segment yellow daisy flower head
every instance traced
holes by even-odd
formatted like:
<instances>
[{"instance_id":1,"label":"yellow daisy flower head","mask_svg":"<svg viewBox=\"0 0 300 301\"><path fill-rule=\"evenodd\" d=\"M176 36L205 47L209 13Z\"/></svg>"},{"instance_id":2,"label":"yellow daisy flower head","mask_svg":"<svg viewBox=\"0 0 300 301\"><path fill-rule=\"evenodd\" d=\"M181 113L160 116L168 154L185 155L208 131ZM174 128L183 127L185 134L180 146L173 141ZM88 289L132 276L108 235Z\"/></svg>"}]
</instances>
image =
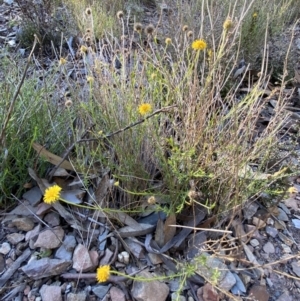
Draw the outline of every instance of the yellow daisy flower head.
<instances>
[{"instance_id":1,"label":"yellow daisy flower head","mask_svg":"<svg viewBox=\"0 0 300 301\"><path fill-rule=\"evenodd\" d=\"M151 104L147 103L144 103L140 105L138 109L138 110L141 115L145 115L151 112L152 111L152 107Z\"/></svg>"},{"instance_id":2,"label":"yellow daisy flower head","mask_svg":"<svg viewBox=\"0 0 300 301\"><path fill-rule=\"evenodd\" d=\"M172 43L172 39L170 38L166 38L165 40L165 44L168 45L170 45Z\"/></svg>"},{"instance_id":3,"label":"yellow daisy flower head","mask_svg":"<svg viewBox=\"0 0 300 301\"><path fill-rule=\"evenodd\" d=\"M192 44L192 48L195 50L203 50L207 48L207 42L206 44L205 40L201 39L199 39L195 40Z\"/></svg>"},{"instance_id":4,"label":"yellow daisy flower head","mask_svg":"<svg viewBox=\"0 0 300 301\"><path fill-rule=\"evenodd\" d=\"M59 66L64 65L68 62L67 61L65 58L61 57L59 61Z\"/></svg>"},{"instance_id":5,"label":"yellow daisy flower head","mask_svg":"<svg viewBox=\"0 0 300 301\"><path fill-rule=\"evenodd\" d=\"M54 203L59 200L60 196L60 193L62 189L60 186L56 185L55 185L46 189L44 195L44 202L48 204L50 204Z\"/></svg>"},{"instance_id":6,"label":"yellow daisy flower head","mask_svg":"<svg viewBox=\"0 0 300 301\"><path fill-rule=\"evenodd\" d=\"M256 19L258 15L257 11L256 13L255 11L252 16L254 20L255 19Z\"/></svg>"},{"instance_id":7,"label":"yellow daisy flower head","mask_svg":"<svg viewBox=\"0 0 300 301\"><path fill-rule=\"evenodd\" d=\"M88 48L86 46L82 45L80 48L80 53L84 54L88 52Z\"/></svg>"},{"instance_id":8,"label":"yellow daisy flower head","mask_svg":"<svg viewBox=\"0 0 300 301\"><path fill-rule=\"evenodd\" d=\"M87 76L86 79L88 83L93 84L94 80L94 77L92 76Z\"/></svg>"},{"instance_id":9,"label":"yellow daisy flower head","mask_svg":"<svg viewBox=\"0 0 300 301\"><path fill-rule=\"evenodd\" d=\"M97 270L96 274L96 278L99 283L105 282L109 279L110 273L110 266L108 265L102 265L104 266L100 266Z\"/></svg>"},{"instance_id":10,"label":"yellow daisy flower head","mask_svg":"<svg viewBox=\"0 0 300 301\"><path fill-rule=\"evenodd\" d=\"M298 192L297 188L296 188L293 186L289 188L288 191L290 194L297 194Z\"/></svg>"}]
</instances>

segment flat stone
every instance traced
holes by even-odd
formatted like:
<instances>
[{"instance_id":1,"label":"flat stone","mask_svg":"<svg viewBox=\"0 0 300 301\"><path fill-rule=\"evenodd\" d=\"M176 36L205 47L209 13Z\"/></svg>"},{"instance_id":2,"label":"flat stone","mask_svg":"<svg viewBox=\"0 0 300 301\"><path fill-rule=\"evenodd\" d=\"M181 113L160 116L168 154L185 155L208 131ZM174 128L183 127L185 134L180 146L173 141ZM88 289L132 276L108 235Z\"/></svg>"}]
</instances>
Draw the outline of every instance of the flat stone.
<instances>
[{"instance_id":1,"label":"flat stone","mask_svg":"<svg viewBox=\"0 0 300 301\"><path fill-rule=\"evenodd\" d=\"M90 257L88 249L84 246L85 245L80 244L78 245L77 245L74 251L73 258L73 267L76 271L81 272L86 272L93 269L94 267L94 265Z\"/></svg>"},{"instance_id":2,"label":"flat stone","mask_svg":"<svg viewBox=\"0 0 300 301\"><path fill-rule=\"evenodd\" d=\"M270 297L268 292L266 288L266 286L258 285L253 285L250 290L249 293L249 297L255 298L256 300L261 301L269 301L269 297Z\"/></svg>"},{"instance_id":3,"label":"flat stone","mask_svg":"<svg viewBox=\"0 0 300 301\"><path fill-rule=\"evenodd\" d=\"M185 296L180 295L176 292L173 292L171 295L171 301L186 301L186 300Z\"/></svg>"},{"instance_id":4,"label":"flat stone","mask_svg":"<svg viewBox=\"0 0 300 301\"><path fill-rule=\"evenodd\" d=\"M57 227L50 230L46 230L42 232L38 235L38 238L34 245L35 248L40 247L47 249L54 249L59 247L62 243L62 242L64 235L64 231L61 227Z\"/></svg>"},{"instance_id":5,"label":"flat stone","mask_svg":"<svg viewBox=\"0 0 300 301\"><path fill-rule=\"evenodd\" d=\"M134 241L134 239L126 239L124 240L126 244L130 250L131 252L136 258L141 259L145 257L144 253L144 249L143 248L140 244Z\"/></svg>"},{"instance_id":6,"label":"flat stone","mask_svg":"<svg viewBox=\"0 0 300 301\"><path fill-rule=\"evenodd\" d=\"M275 249L274 245L270 242L267 242L263 247L264 252L269 253L275 253Z\"/></svg>"},{"instance_id":7,"label":"flat stone","mask_svg":"<svg viewBox=\"0 0 300 301\"><path fill-rule=\"evenodd\" d=\"M279 206L286 214L291 214L291 212L290 211L284 203L279 203L278 207Z\"/></svg>"},{"instance_id":8,"label":"flat stone","mask_svg":"<svg viewBox=\"0 0 300 301\"><path fill-rule=\"evenodd\" d=\"M43 202L41 203L37 206L36 213L37 215L41 216L48 212L52 207L50 204L47 204Z\"/></svg>"},{"instance_id":9,"label":"flat stone","mask_svg":"<svg viewBox=\"0 0 300 301\"><path fill-rule=\"evenodd\" d=\"M60 225L60 217L58 213L56 212L50 212L45 215L44 220L46 223L52 227L55 227Z\"/></svg>"},{"instance_id":10,"label":"flat stone","mask_svg":"<svg viewBox=\"0 0 300 301\"><path fill-rule=\"evenodd\" d=\"M251 238L250 243L253 247L255 247L259 246L260 243L259 242L257 239L252 239Z\"/></svg>"},{"instance_id":11,"label":"flat stone","mask_svg":"<svg viewBox=\"0 0 300 301\"><path fill-rule=\"evenodd\" d=\"M55 257L59 259L63 259L70 260L72 259L73 252L75 248L76 244L76 241L74 236L72 235L66 235L62 245L58 248L55 254Z\"/></svg>"},{"instance_id":12,"label":"flat stone","mask_svg":"<svg viewBox=\"0 0 300 301\"><path fill-rule=\"evenodd\" d=\"M31 205L20 204L9 213L9 215L19 215L24 217L25 216L32 216L33 213L37 213L36 212L37 209Z\"/></svg>"},{"instance_id":13,"label":"flat stone","mask_svg":"<svg viewBox=\"0 0 300 301\"><path fill-rule=\"evenodd\" d=\"M28 217L19 217L21 218L16 218L12 220L12 224L19 230L28 232L34 228L34 223L32 219Z\"/></svg>"},{"instance_id":14,"label":"flat stone","mask_svg":"<svg viewBox=\"0 0 300 301\"><path fill-rule=\"evenodd\" d=\"M281 244L283 251L283 252L288 254L292 253L292 251L290 247L284 244Z\"/></svg>"},{"instance_id":15,"label":"flat stone","mask_svg":"<svg viewBox=\"0 0 300 301\"><path fill-rule=\"evenodd\" d=\"M4 255L8 254L10 252L11 248L10 244L6 242L5 242L1 244L0 247L0 253Z\"/></svg>"},{"instance_id":16,"label":"flat stone","mask_svg":"<svg viewBox=\"0 0 300 301\"><path fill-rule=\"evenodd\" d=\"M0 256L0 274L4 271L5 267L5 260L3 255L1 253Z\"/></svg>"},{"instance_id":17,"label":"flat stone","mask_svg":"<svg viewBox=\"0 0 300 301\"><path fill-rule=\"evenodd\" d=\"M279 296L279 298L275 301L294 301L292 297L290 296L288 292L284 292L283 294Z\"/></svg>"},{"instance_id":18,"label":"flat stone","mask_svg":"<svg viewBox=\"0 0 300 301\"><path fill-rule=\"evenodd\" d=\"M43 285L40 290L39 292L41 295L43 301L54 301L52 300L58 301L62 301L62 298L61 289L59 286L49 285Z\"/></svg>"},{"instance_id":19,"label":"flat stone","mask_svg":"<svg viewBox=\"0 0 300 301\"><path fill-rule=\"evenodd\" d=\"M109 290L111 286L112 285L98 285L92 288L92 292L99 298L102 300L105 297Z\"/></svg>"},{"instance_id":20,"label":"flat stone","mask_svg":"<svg viewBox=\"0 0 300 301\"><path fill-rule=\"evenodd\" d=\"M105 251L105 253L103 257L102 257L100 261L100 265L107 265L110 261L113 255L113 252L109 249L107 248Z\"/></svg>"},{"instance_id":21,"label":"flat stone","mask_svg":"<svg viewBox=\"0 0 300 301\"><path fill-rule=\"evenodd\" d=\"M67 296L67 301L86 301L87 297L87 294L85 292L82 292L78 293L69 293Z\"/></svg>"},{"instance_id":22,"label":"flat stone","mask_svg":"<svg viewBox=\"0 0 300 301\"><path fill-rule=\"evenodd\" d=\"M265 230L268 235L274 238L278 235L278 230L273 227L267 226L266 226Z\"/></svg>"},{"instance_id":23,"label":"flat stone","mask_svg":"<svg viewBox=\"0 0 300 301\"><path fill-rule=\"evenodd\" d=\"M295 227L295 228L300 229L300 220L298 219L292 219L292 222Z\"/></svg>"},{"instance_id":24,"label":"flat stone","mask_svg":"<svg viewBox=\"0 0 300 301\"><path fill-rule=\"evenodd\" d=\"M13 234L8 234L6 237L9 242L14 245L15 245L24 240L25 236L24 234L18 233L11 233Z\"/></svg>"},{"instance_id":25,"label":"flat stone","mask_svg":"<svg viewBox=\"0 0 300 301\"><path fill-rule=\"evenodd\" d=\"M278 208L278 214L277 216L278 220L286 222L290 220L289 219L286 213L280 208Z\"/></svg>"},{"instance_id":26,"label":"flat stone","mask_svg":"<svg viewBox=\"0 0 300 301\"><path fill-rule=\"evenodd\" d=\"M204 301L218 301L220 300L218 292L210 283L206 283L203 287L203 294L202 296Z\"/></svg>"},{"instance_id":27,"label":"flat stone","mask_svg":"<svg viewBox=\"0 0 300 301\"><path fill-rule=\"evenodd\" d=\"M93 250L89 251L89 254L94 267L97 267L99 264L99 254L96 250Z\"/></svg>"},{"instance_id":28,"label":"flat stone","mask_svg":"<svg viewBox=\"0 0 300 301\"><path fill-rule=\"evenodd\" d=\"M33 206L35 206L41 201L42 197L42 193L39 187L35 186L28 191L23 194L23 198L27 200Z\"/></svg>"},{"instance_id":29,"label":"flat stone","mask_svg":"<svg viewBox=\"0 0 300 301\"><path fill-rule=\"evenodd\" d=\"M233 273L233 277L234 276L236 280L236 284L231 288L231 292L236 295L240 295L244 293L246 293L246 288L243 282L239 276L235 273Z\"/></svg>"},{"instance_id":30,"label":"flat stone","mask_svg":"<svg viewBox=\"0 0 300 301\"><path fill-rule=\"evenodd\" d=\"M279 232L278 235L281 241L285 243L286 245L291 246L292 246L294 242L290 238L283 234L284 233Z\"/></svg>"},{"instance_id":31,"label":"flat stone","mask_svg":"<svg viewBox=\"0 0 300 301\"><path fill-rule=\"evenodd\" d=\"M258 229L266 227L266 223L262 220L256 217L253 217L252 221L254 225L258 227Z\"/></svg>"},{"instance_id":32,"label":"flat stone","mask_svg":"<svg viewBox=\"0 0 300 301\"><path fill-rule=\"evenodd\" d=\"M251 202L247 203L243 209L243 215L245 219L251 219L257 211L259 207L259 205L255 202Z\"/></svg>"},{"instance_id":33,"label":"flat stone","mask_svg":"<svg viewBox=\"0 0 300 301\"><path fill-rule=\"evenodd\" d=\"M296 199L294 198L289 198L285 200L284 201L286 206L293 209L293 210L298 211L298 203Z\"/></svg>"},{"instance_id":34,"label":"flat stone","mask_svg":"<svg viewBox=\"0 0 300 301\"><path fill-rule=\"evenodd\" d=\"M147 271L142 271L136 275L144 278L148 278L149 280L153 279L152 281L142 281L134 280L133 283L131 291L133 298L140 301L153 301L153 297L155 296L155 301L164 301L167 299L169 292L169 287L164 283L157 280L154 280L152 275L152 274Z\"/></svg>"},{"instance_id":35,"label":"flat stone","mask_svg":"<svg viewBox=\"0 0 300 301\"><path fill-rule=\"evenodd\" d=\"M159 264L163 262L161 258L158 254L153 253L149 253L148 255L152 264L155 265Z\"/></svg>"},{"instance_id":36,"label":"flat stone","mask_svg":"<svg viewBox=\"0 0 300 301\"><path fill-rule=\"evenodd\" d=\"M126 301L125 295L123 291L120 289L114 286L110 289L110 293L111 301Z\"/></svg>"},{"instance_id":37,"label":"flat stone","mask_svg":"<svg viewBox=\"0 0 300 301\"><path fill-rule=\"evenodd\" d=\"M292 268L294 273L299 277L300 277L300 263L299 261L295 261L291 263Z\"/></svg>"},{"instance_id":38,"label":"flat stone","mask_svg":"<svg viewBox=\"0 0 300 301\"><path fill-rule=\"evenodd\" d=\"M206 243L207 239L205 232L198 232L189 239L188 244L187 257L190 261L192 259L197 255L198 255L203 245Z\"/></svg>"},{"instance_id":39,"label":"flat stone","mask_svg":"<svg viewBox=\"0 0 300 301\"><path fill-rule=\"evenodd\" d=\"M71 261L58 259L43 258L39 260L33 260L31 261L26 265L21 268L23 272L27 274L27 276L35 280L39 280L38 279L52 276L59 275L66 271L68 268L72 263Z\"/></svg>"}]
</instances>

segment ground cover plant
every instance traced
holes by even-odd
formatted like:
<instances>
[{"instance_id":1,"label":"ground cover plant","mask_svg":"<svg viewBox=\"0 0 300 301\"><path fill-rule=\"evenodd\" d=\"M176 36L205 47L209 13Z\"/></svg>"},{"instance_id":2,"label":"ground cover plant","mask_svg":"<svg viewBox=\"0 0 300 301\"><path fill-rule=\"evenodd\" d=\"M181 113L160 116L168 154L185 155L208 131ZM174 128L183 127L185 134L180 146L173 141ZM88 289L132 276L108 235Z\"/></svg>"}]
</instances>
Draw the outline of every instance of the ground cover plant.
<instances>
[{"instance_id":1,"label":"ground cover plant","mask_svg":"<svg viewBox=\"0 0 300 301\"><path fill-rule=\"evenodd\" d=\"M47 69L43 68L39 55L32 51L28 67L16 65L17 56L7 56L1 63L5 76L0 85L1 162L0 187L2 192L1 203L6 205L12 194L18 195L29 183L28 167L34 168L39 175L52 179L55 174L49 161L58 167L59 160L51 161L38 146L69 161L68 169L79 178L87 194L88 206L127 213L135 218L145 205L157 205L156 210L164 210L167 215L180 213L199 204L220 219L241 209L244 203L251 198L257 198L266 191L276 197L282 197L290 184L283 180L294 173L293 166L287 165L281 153L281 144L289 128L290 115L285 109L290 96L283 92L291 80L291 73L287 74L288 46L279 81L275 89L268 88L272 74L268 58L268 39L278 33L284 25L296 22L300 9L298 1L287 0L259 1L194 1L188 5L183 1L172 1L162 8L152 24L145 24L143 13L134 15L126 2L118 1L110 7L108 0L101 2L68 0L64 2L79 30L78 39L72 45L62 33L60 41L47 45L55 57ZM109 179L109 192L100 201L99 177ZM267 122L260 121L267 108L271 111ZM16 82L20 83L20 89L13 103ZM253 70L249 62L260 62L258 70ZM269 101L275 97L277 102L269 109ZM42 38L37 36L35 43L43 43ZM146 7L150 3L140 3Z\"/></svg>"}]
</instances>

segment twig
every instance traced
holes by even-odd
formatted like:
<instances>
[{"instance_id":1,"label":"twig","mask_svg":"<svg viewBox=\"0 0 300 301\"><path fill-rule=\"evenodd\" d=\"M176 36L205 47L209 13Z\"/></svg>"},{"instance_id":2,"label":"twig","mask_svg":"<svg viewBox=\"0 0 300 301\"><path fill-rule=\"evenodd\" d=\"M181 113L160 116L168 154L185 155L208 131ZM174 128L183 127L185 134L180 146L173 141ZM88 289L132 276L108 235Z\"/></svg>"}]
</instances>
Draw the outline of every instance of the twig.
<instances>
[{"instance_id":1,"label":"twig","mask_svg":"<svg viewBox=\"0 0 300 301\"><path fill-rule=\"evenodd\" d=\"M38 38L35 33L34 36L34 41L32 49L27 59L27 63L24 70L21 80L18 85L12 100L9 107L8 111L6 115L6 118L4 122L0 136L0 145L3 145L4 135L14 107L15 103L20 92L22 86L24 82L27 72L31 59L33 53L35 48L38 41Z\"/></svg>"}]
</instances>

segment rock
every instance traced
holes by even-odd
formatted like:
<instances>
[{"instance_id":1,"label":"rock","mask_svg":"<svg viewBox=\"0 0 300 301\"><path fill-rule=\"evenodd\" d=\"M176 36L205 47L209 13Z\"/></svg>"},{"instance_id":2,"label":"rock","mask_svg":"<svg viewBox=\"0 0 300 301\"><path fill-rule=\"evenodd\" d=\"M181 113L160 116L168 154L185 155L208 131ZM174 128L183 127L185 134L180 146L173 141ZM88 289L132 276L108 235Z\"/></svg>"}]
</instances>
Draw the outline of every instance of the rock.
<instances>
[{"instance_id":1,"label":"rock","mask_svg":"<svg viewBox=\"0 0 300 301\"><path fill-rule=\"evenodd\" d=\"M86 301L87 295L86 293L82 291L82 292L76 294L74 293L69 293L67 296L67 301Z\"/></svg>"},{"instance_id":2,"label":"rock","mask_svg":"<svg viewBox=\"0 0 300 301\"><path fill-rule=\"evenodd\" d=\"M291 263L292 268L294 273L299 277L300 277L300 261L295 261Z\"/></svg>"},{"instance_id":3,"label":"rock","mask_svg":"<svg viewBox=\"0 0 300 301\"><path fill-rule=\"evenodd\" d=\"M250 290L249 293L249 297L251 297L258 301L269 301L269 294L266 288L266 286L258 285L253 285Z\"/></svg>"},{"instance_id":4,"label":"rock","mask_svg":"<svg viewBox=\"0 0 300 301\"><path fill-rule=\"evenodd\" d=\"M44 248L45 249L54 249L59 247L62 243L62 242L64 235L64 231L61 227L57 227L50 230L46 230L42 232L38 235L38 238L34 245L35 248L40 247Z\"/></svg>"},{"instance_id":5,"label":"rock","mask_svg":"<svg viewBox=\"0 0 300 301\"><path fill-rule=\"evenodd\" d=\"M203 290L202 297L204 301L219 301L220 299L217 291L210 283L207 283L203 286Z\"/></svg>"},{"instance_id":6,"label":"rock","mask_svg":"<svg viewBox=\"0 0 300 301\"><path fill-rule=\"evenodd\" d=\"M39 291L41 295L43 301L54 301L52 300L58 301L62 301L62 298L61 289L59 286L49 285L43 285Z\"/></svg>"},{"instance_id":7,"label":"rock","mask_svg":"<svg viewBox=\"0 0 300 301\"><path fill-rule=\"evenodd\" d=\"M207 279L211 279L213 275L213 274L216 270L220 274L218 278L218 283L219 287L226 290L230 290L235 284L236 282L235 278L224 263L220 260L208 254L203 252L201 256L205 256L206 257L204 265L197 262L195 262L196 268L196 272L200 275Z\"/></svg>"},{"instance_id":8,"label":"rock","mask_svg":"<svg viewBox=\"0 0 300 301\"><path fill-rule=\"evenodd\" d=\"M207 239L205 232L198 232L190 238L188 242L187 259L190 260L194 258L198 253L199 255L199 251L206 241Z\"/></svg>"},{"instance_id":9,"label":"rock","mask_svg":"<svg viewBox=\"0 0 300 301\"><path fill-rule=\"evenodd\" d=\"M231 292L236 295L241 295L242 293L246 293L246 288L240 277L235 273L233 273L233 277L234 276L236 280L236 284L231 288Z\"/></svg>"},{"instance_id":10,"label":"rock","mask_svg":"<svg viewBox=\"0 0 300 301\"><path fill-rule=\"evenodd\" d=\"M293 210L298 211L298 203L296 199L294 198L289 198L285 200L284 201L286 206L293 209Z\"/></svg>"},{"instance_id":11,"label":"rock","mask_svg":"<svg viewBox=\"0 0 300 301\"><path fill-rule=\"evenodd\" d=\"M173 292L171 295L171 301L186 301L186 300L185 296L180 295L179 296L177 292Z\"/></svg>"},{"instance_id":12,"label":"rock","mask_svg":"<svg viewBox=\"0 0 300 301\"><path fill-rule=\"evenodd\" d=\"M167 299L169 292L169 287L164 283L157 280L149 281L141 281L135 280L134 279L133 284L131 291L133 298L140 301L153 301L153 296L155 296L155 301L164 301ZM145 278L151 279L153 278L152 274L147 271L140 271L142 272L138 273L137 277L139 276Z\"/></svg>"},{"instance_id":13,"label":"rock","mask_svg":"<svg viewBox=\"0 0 300 301\"><path fill-rule=\"evenodd\" d=\"M265 230L268 235L274 238L277 236L278 232L278 230L272 227L268 226L266 226Z\"/></svg>"},{"instance_id":14,"label":"rock","mask_svg":"<svg viewBox=\"0 0 300 301\"><path fill-rule=\"evenodd\" d=\"M33 260L31 261L26 265L21 268L22 269L24 273L26 273L28 277L32 278L35 280L42 278L58 275L59 275L66 271L68 267L72 264L72 262L67 260L53 259L47 258L43 258L39 260Z\"/></svg>"},{"instance_id":15,"label":"rock","mask_svg":"<svg viewBox=\"0 0 300 301\"><path fill-rule=\"evenodd\" d=\"M111 301L126 301L125 295L123 291L122 290L118 288L113 286L110 290L110 293Z\"/></svg>"},{"instance_id":16,"label":"rock","mask_svg":"<svg viewBox=\"0 0 300 301\"><path fill-rule=\"evenodd\" d=\"M78 245L77 245L74 251L73 258L73 267L76 271L81 272L86 272L93 269L94 267L94 265L90 257L88 249L84 246L85 245L80 244Z\"/></svg>"},{"instance_id":17,"label":"rock","mask_svg":"<svg viewBox=\"0 0 300 301\"><path fill-rule=\"evenodd\" d=\"M25 236L24 234L17 233L13 233L6 236L6 237L9 242L14 245L15 245L24 240Z\"/></svg>"},{"instance_id":18,"label":"rock","mask_svg":"<svg viewBox=\"0 0 300 301\"><path fill-rule=\"evenodd\" d=\"M128 238L124 240L126 244L130 250L131 252L136 258L141 259L145 257L144 253L144 249L143 248L139 243L135 242L133 238L130 239Z\"/></svg>"},{"instance_id":19,"label":"rock","mask_svg":"<svg viewBox=\"0 0 300 301\"><path fill-rule=\"evenodd\" d=\"M55 254L55 257L59 259L71 260L72 258L73 252L75 248L76 244L76 241L74 236L72 235L66 235L62 245L58 248Z\"/></svg>"},{"instance_id":20,"label":"rock","mask_svg":"<svg viewBox=\"0 0 300 301\"><path fill-rule=\"evenodd\" d=\"M33 206L35 206L41 201L42 197L42 193L39 187L36 186L31 189L23 194L23 198L27 200Z\"/></svg>"},{"instance_id":21,"label":"rock","mask_svg":"<svg viewBox=\"0 0 300 301\"><path fill-rule=\"evenodd\" d=\"M0 247L0 253L4 255L8 254L10 252L11 248L10 244L6 242L5 242L1 244Z\"/></svg>"},{"instance_id":22,"label":"rock","mask_svg":"<svg viewBox=\"0 0 300 301\"><path fill-rule=\"evenodd\" d=\"M44 221L49 225L52 227L55 227L60 225L60 217L58 213L56 212L50 212L49 214L48 212L44 218Z\"/></svg>"},{"instance_id":23,"label":"rock","mask_svg":"<svg viewBox=\"0 0 300 301\"><path fill-rule=\"evenodd\" d=\"M266 227L266 223L262 220L256 217L253 217L252 221L255 226L257 226L258 230L259 229Z\"/></svg>"},{"instance_id":24,"label":"rock","mask_svg":"<svg viewBox=\"0 0 300 301\"><path fill-rule=\"evenodd\" d=\"M256 227L256 226L251 225L247 224L243 225L245 226L246 234L247 232L248 236L252 237L259 240L263 239L263 238L259 233L259 232Z\"/></svg>"},{"instance_id":25,"label":"rock","mask_svg":"<svg viewBox=\"0 0 300 301\"><path fill-rule=\"evenodd\" d=\"M245 219L251 219L257 211L259 207L259 205L255 202L251 202L246 204L243 210L243 215Z\"/></svg>"},{"instance_id":26,"label":"rock","mask_svg":"<svg viewBox=\"0 0 300 301\"><path fill-rule=\"evenodd\" d=\"M286 213L280 208L278 208L278 214L277 216L278 220L286 222L290 220L289 219Z\"/></svg>"},{"instance_id":27,"label":"rock","mask_svg":"<svg viewBox=\"0 0 300 301\"><path fill-rule=\"evenodd\" d=\"M294 240L292 240L282 233L280 231L278 234L279 237L282 241L283 242L287 245L290 246L292 246L294 242L292 241Z\"/></svg>"},{"instance_id":28,"label":"rock","mask_svg":"<svg viewBox=\"0 0 300 301\"><path fill-rule=\"evenodd\" d=\"M264 252L269 253L275 253L275 249L273 244L271 242L267 242L263 247Z\"/></svg>"},{"instance_id":29,"label":"rock","mask_svg":"<svg viewBox=\"0 0 300 301\"><path fill-rule=\"evenodd\" d=\"M41 226L39 223L35 228L30 231L27 232L25 236L25 241L27 241L31 239L33 239L37 237L41 230Z\"/></svg>"},{"instance_id":30,"label":"rock","mask_svg":"<svg viewBox=\"0 0 300 301\"><path fill-rule=\"evenodd\" d=\"M1 253L0 256L0 273L1 275L4 270L5 268L5 260L3 255Z\"/></svg>"},{"instance_id":31,"label":"rock","mask_svg":"<svg viewBox=\"0 0 300 301\"><path fill-rule=\"evenodd\" d=\"M279 203L278 207L279 206L286 214L291 214L291 212L290 211L284 203Z\"/></svg>"},{"instance_id":32,"label":"rock","mask_svg":"<svg viewBox=\"0 0 300 301\"><path fill-rule=\"evenodd\" d=\"M111 286L112 285L98 285L94 287L93 286L92 291L93 293L102 300L105 297L109 290Z\"/></svg>"},{"instance_id":33,"label":"rock","mask_svg":"<svg viewBox=\"0 0 300 301\"><path fill-rule=\"evenodd\" d=\"M250 239L250 244L254 247L260 246L258 245L260 244L259 241L256 239L252 239L251 241Z\"/></svg>"},{"instance_id":34,"label":"rock","mask_svg":"<svg viewBox=\"0 0 300 301\"><path fill-rule=\"evenodd\" d=\"M40 203L37 207L36 214L41 216L42 215L43 215L49 211L52 207L52 205L44 203L43 201L42 203Z\"/></svg>"},{"instance_id":35,"label":"rock","mask_svg":"<svg viewBox=\"0 0 300 301\"><path fill-rule=\"evenodd\" d=\"M19 217L21 218L16 218L12 220L12 224L19 230L28 232L34 228L34 223L31 218L27 217Z\"/></svg>"},{"instance_id":36,"label":"rock","mask_svg":"<svg viewBox=\"0 0 300 301\"><path fill-rule=\"evenodd\" d=\"M275 301L294 301L292 297L287 293L289 292L285 292Z\"/></svg>"},{"instance_id":37,"label":"rock","mask_svg":"<svg viewBox=\"0 0 300 301\"><path fill-rule=\"evenodd\" d=\"M148 255L152 264L155 265L159 264L163 262L161 258L158 254L152 253L148 253Z\"/></svg>"},{"instance_id":38,"label":"rock","mask_svg":"<svg viewBox=\"0 0 300 301\"><path fill-rule=\"evenodd\" d=\"M298 219L292 219L292 222L295 227L295 228L300 229L300 220Z\"/></svg>"},{"instance_id":39,"label":"rock","mask_svg":"<svg viewBox=\"0 0 300 301\"><path fill-rule=\"evenodd\" d=\"M104 256L102 257L100 261L100 265L107 265L110 261L113 255L113 253L110 249L106 249L105 252Z\"/></svg>"},{"instance_id":40,"label":"rock","mask_svg":"<svg viewBox=\"0 0 300 301\"><path fill-rule=\"evenodd\" d=\"M9 215L13 215L28 216L32 216L33 213L36 213L36 208L30 205L20 204L9 213Z\"/></svg>"},{"instance_id":41,"label":"rock","mask_svg":"<svg viewBox=\"0 0 300 301\"><path fill-rule=\"evenodd\" d=\"M284 244L281 244L283 251L283 252L288 254L292 253L292 251L290 247Z\"/></svg>"},{"instance_id":42,"label":"rock","mask_svg":"<svg viewBox=\"0 0 300 301\"><path fill-rule=\"evenodd\" d=\"M94 267L97 267L99 264L99 254L96 250L93 250L89 251L89 254Z\"/></svg>"}]
</instances>

